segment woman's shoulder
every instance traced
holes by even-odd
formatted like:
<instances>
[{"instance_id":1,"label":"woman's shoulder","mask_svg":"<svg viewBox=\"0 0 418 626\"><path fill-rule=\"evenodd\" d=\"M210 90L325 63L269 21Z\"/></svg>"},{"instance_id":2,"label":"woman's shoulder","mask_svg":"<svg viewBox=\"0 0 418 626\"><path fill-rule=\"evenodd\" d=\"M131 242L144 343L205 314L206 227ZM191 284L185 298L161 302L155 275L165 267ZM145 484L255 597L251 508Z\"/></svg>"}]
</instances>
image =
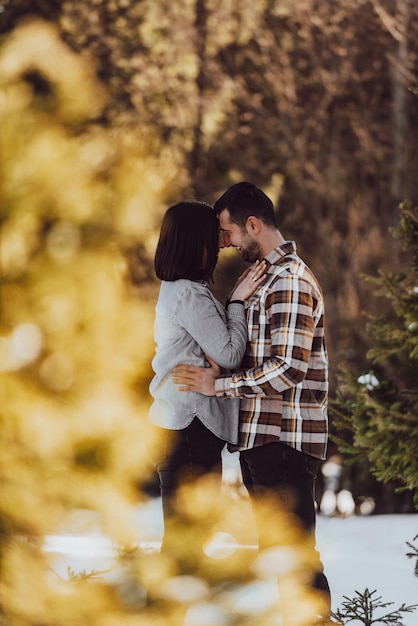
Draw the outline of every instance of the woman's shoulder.
<instances>
[{"instance_id":1,"label":"woman's shoulder","mask_svg":"<svg viewBox=\"0 0 418 626\"><path fill-rule=\"evenodd\" d=\"M211 297L207 283L200 283L186 279L179 279L175 281L162 281L160 288L159 298L159 302L171 308L176 308L180 305L189 304L193 306L202 299L206 300Z\"/></svg>"},{"instance_id":2,"label":"woman's shoulder","mask_svg":"<svg viewBox=\"0 0 418 626\"><path fill-rule=\"evenodd\" d=\"M177 294L194 293L208 293L209 291L208 284L194 281L187 279L180 279L173 281L162 281L161 286L161 291L166 293L170 293L173 295Z\"/></svg>"},{"instance_id":3,"label":"woman's shoulder","mask_svg":"<svg viewBox=\"0 0 418 626\"><path fill-rule=\"evenodd\" d=\"M203 311L208 311L210 306L216 306L215 301L206 283L200 283L186 279L181 279L174 281L162 281L157 305L157 309L160 314L164 312L175 317L185 315L188 317L198 315Z\"/></svg>"}]
</instances>

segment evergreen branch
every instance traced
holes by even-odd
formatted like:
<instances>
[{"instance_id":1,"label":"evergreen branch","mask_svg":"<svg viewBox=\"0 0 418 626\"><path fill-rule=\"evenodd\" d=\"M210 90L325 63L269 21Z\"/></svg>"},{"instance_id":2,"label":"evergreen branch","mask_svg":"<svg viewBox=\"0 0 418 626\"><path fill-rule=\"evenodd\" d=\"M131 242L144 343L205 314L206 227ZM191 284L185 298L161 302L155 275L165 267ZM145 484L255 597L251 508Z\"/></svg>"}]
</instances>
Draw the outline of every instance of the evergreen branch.
<instances>
[{"instance_id":1,"label":"evergreen branch","mask_svg":"<svg viewBox=\"0 0 418 626\"><path fill-rule=\"evenodd\" d=\"M382 596L376 598L372 597L378 592L375 590L371 592L367 588L361 593L355 590L355 597L351 598L347 596L342 597L346 600L342 604L343 610L338 610L330 616L338 620L346 620L342 623L347 623L356 620L360 621L365 626L371 626L378 623L387 625L402 626L401 617L402 613L409 613L415 611L418 605L408 605L403 604L397 609L378 617L374 617L376 609L385 609L394 602L382 602Z\"/></svg>"}]
</instances>

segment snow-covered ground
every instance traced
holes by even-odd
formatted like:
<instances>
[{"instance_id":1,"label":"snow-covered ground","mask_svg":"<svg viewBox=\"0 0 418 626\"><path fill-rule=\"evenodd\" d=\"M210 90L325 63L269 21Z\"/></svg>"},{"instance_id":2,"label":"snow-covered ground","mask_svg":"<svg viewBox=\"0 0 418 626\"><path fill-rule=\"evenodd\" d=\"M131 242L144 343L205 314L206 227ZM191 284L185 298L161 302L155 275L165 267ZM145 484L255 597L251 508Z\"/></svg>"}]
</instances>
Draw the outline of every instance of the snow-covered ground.
<instances>
[{"instance_id":1,"label":"snow-covered ground","mask_svg":"<svg viewBox=\"0 0 418 626\"><path fill-rule=\"evenodd\" d=\"M366 588L377 593L385 601L394 603L387 611L396 609L403 603L409 605L418 604L418 579L414 575L414 560L406 558L407 541L411 542L418 533L418 513L408 515L354 516L343 519L319 515L317 523L317 542L331 587L334 611L340 607L344 596L353 597L356 590L362 592ZM110 540L101 534L98 529L90 528L89 532L75 532L47 537L44 549L50 554L55 571L66 578L68 566L75 572L105 570L111 566L115 554ZM137 509L137 520L141 544L158 546L163 532L161 505L160 499L154 499ZM403 621L404 626L418 626L418 609L412 613L404 614ZM268 594L273 588L266 584L263 593Z\"/></svg>"},{"instance_id":2,"label":"snow-covered ground","mask_svg":"<svg viewBox=\"0 0 418 626\"><path fill-rule=\"evenodd\" d=\"M414 574L415 561L405 556L409 549L406 542L418 543L413 540L418 534L418 514L398 515L368 515L339 518L319 514L317 518L317 543L331 588L333 610L340 609L345 596L352 598L356 591L363 592L367 587L370 592L376 590L375 598L381 596L383 602L394 602L384 612L389 612L398 608L403 604L410 605L418 604L418 579ZM47 537L44 548L50 555L54 570L64 578L68 576L67 567L76 573L107 570L114 565L115 550L109 538L101 534L98 526L88 513L82 511L75 514L67 532ZM163 532L163 521L160 498L155 498L138 507L135 516L135 525L138 530L138 543L158 549ZM224 482L236 482L238 468L237 455L226 453L224 457ZM257 599L251 599L256 604L268 602L272 594L278 594L275 580L257 587ZM414 612L402 614L403 626L418 626L418 608ZM248 502L249 518L251 508ZM383 612L378 612L376 616L381 616Z\"/></svg>"},{"instance_id":3,"label":"snow-covered ground","mask_svg":"<svg viewBox=\"0 0 418 626\"><path fill-rule=\"evenodd\" d=\"M405 542L411 542L418 533L418 514L404 515L354 516L345 519L329 518L319 514L317 522L317 542L331 587L333 609L340 608L344 596L353 597L356 590L362 592L366 587L370 591L377 590L376 596L382 596L382 601L395 603L385 611L397 609L403 602L407 605L418 604L418 578L414 576L414 560L406 557L406 552L411 552ZM418 626L418 608L413 612L404 614L403 619L404 626Z\"/></svg>"}]
</instances>

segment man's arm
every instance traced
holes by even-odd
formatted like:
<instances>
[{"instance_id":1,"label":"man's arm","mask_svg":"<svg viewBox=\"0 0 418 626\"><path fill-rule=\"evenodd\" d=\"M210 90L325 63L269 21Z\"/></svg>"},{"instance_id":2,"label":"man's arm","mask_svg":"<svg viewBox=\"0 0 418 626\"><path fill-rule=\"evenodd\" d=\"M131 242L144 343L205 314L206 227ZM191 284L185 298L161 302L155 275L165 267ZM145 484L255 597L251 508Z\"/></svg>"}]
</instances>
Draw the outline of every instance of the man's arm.
<instances>
[{"instance_id":1,"label":"man's arm","mask_svg":"<svg viewBox=\"0 0 418 626\"><path fill-rule=\"evenodd\" d=\"M216 385L216 395L220 397L263 396L279 395L302 382L306 375L310 361L314 335L313 302L310 284L298 275L289 273L279 277L266 297L265 306L265 322L257 324L257 336L253 336L250 319L249 335L254 359L259 362L255 367L238 371L229 376L218 378Z\"/></svg>"},{"instance_id":2,"label":"man's arm","mask_svg":"<svg viewBox=\"0 0 418 626\"><path fill-rule=\"evenodd\" d=\"M262 396L277 395L300 383L306 375L311 354L314 330L312 297L309 285L298 277L291 274L277 280L274 289L266 299L266 314L268 319L270 339L270 353L257 367L239 371L228 376L221 376L215 381L220 372L215 373L213 360L210 368L200 368L195 366L183 365L177 367L173 379L181 391L195 391L204 395L221 397Z\"/></svg>"}]
</instances>

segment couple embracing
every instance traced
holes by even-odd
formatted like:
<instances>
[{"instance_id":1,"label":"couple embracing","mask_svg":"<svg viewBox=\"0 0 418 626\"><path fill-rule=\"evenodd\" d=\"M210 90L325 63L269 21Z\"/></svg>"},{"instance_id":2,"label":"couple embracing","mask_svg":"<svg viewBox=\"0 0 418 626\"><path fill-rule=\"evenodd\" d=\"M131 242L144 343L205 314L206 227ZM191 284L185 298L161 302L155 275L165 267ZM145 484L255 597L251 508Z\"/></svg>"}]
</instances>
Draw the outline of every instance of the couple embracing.
<instances>
[{"instance_id":1,"label":"couple embracing","mask_svg":"<svg viewBox=\"0 0 418 626\"><path fill-rule=\"evenodd\" d=\"M181 202L169 208L164 216L155 257L155 273L162 282L156 308L155 329L156 352L152 364L155 375L149 388L154 399L148 419L160 430L159 445L153 459L160 481L165 529L162 550L168 548L174 496L180 484L208 472L217 474L221 482L221 452L226 442L230 451L239 451L243 482L248 491L257 521L257 506L266 495L274 496L293 515L302 528L310 533L315 544L315 481L319 465L326 455L328 424L327 413L328 365L324 333L324 300L318 281L297 253L295 243L284 239L278 227L272 202L262 190L249 181L233 185L211 206L198 201ZM250 266L238 280L224 306L214 298L208 287L221 249L232 245ZM319 557L318 566L310 584L324 599L324 614L330 611L330 591ZM258 525L279 523L274 518L261 520L258 516Z\"/></svg>"}]
</instances>

